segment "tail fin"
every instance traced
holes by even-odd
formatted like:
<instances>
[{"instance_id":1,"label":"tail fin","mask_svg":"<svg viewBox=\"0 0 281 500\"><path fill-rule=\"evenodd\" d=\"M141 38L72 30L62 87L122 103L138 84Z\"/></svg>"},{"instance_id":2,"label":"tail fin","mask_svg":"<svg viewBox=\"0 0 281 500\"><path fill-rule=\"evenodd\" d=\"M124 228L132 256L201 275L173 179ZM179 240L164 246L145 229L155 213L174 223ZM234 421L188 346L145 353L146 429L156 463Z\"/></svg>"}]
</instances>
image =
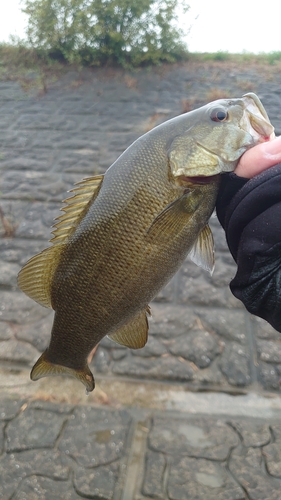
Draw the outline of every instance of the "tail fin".
<instances>
[{"instance_id":1,"label":"tail fin","mask_svg":"<svg viewBox=\"0 0 281 500\"><path fill-rule=\"evenodd\" d=\"M51 376L63 375L67 375L73 377L77 379L84 384L86 388L86 392L90 392L94 390L95 386L94 377L87 364L83 370L76 370L65 366L52 363L47 359L46 350L39 358L33 367L31 371L30 376L31 380L35 381L41 378Z\"/></svg>"}]
</instances>

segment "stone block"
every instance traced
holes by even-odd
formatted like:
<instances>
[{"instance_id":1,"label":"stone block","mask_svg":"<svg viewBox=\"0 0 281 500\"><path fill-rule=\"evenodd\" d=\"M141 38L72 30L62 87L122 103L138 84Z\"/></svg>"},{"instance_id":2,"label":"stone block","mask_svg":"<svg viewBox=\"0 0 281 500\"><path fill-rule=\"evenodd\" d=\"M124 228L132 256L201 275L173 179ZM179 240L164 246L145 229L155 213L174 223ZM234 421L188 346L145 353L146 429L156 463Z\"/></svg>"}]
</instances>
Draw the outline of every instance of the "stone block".
<instances>
[{"instance_id":1,"label":"stone block","mask_svg":"<svg viewBox=\"0 0 281 500\"><path fill-rule=\"evenodd\" d=\"M233 480L224 467L219 463L207 460L182 457L173 460L168 481L168 490L169 500L235 500L243 500L247 498L241 486Z\"/></svg>"},{"instance_id":2,"label":"stone block","mask_svg":"<svg viewBox=\"0 0 281 500\"><path fill-rule=\"evenodd\" d=\"M240 449L236 448L233 452L230 459L229 468L235 479L245 490L248 496L252 500L280 500L280 480L274 478L265 472L263 465L262 450L259 448L246 448Z\"/></svg>"},{"instance_id":3,"label":"stone block","mask_svg":"<svg viewBox=\"0 0 281 500\"><path fill-rule=\"evenodd\" d=\"M14 419L8 423L6 431L7 435L7 451L11 452L42 448L49 448L54 447L56 441L62 429L65 419L65 415L60 415L49 411L30 408L26 408Z\"/></svg>"},{"instance_id":4,"label":"stone block","mask_svg":"<svg viewBox=\"0 0 281 500\"><path fill-rule=\"evenodd\" d=\"M21 342L13 339L0 342L0 360L3 361L16 362L27 363L31 363L35 362L35 361L38 356L38 351L31 345L25 342Z\"/></svg>"},{"instance_id":5,"label":"stone block","mask_svg":"<svg viewBox=\"0 0 281 500\"><path fill-rule=\"evenodd\" d=\"M231 425L241 437L243 445L246 447L259 447L267 445L271 440L271 435L269 425L263 421L262 423L257 420L231 420L230 423Z\"/></svg>"},{"instance_id":6,"label":"stone block","mask_svg":"<svg viewBox=\"0 0 281 500\"><path fill-rule=\"evenodd\" d=\"M205 368L211 364L214 359L221 351L219 343L219 339L216 335L204 330L198 329L189 331L186 335L179 336L169 343L169 349L172 354L176 356L181 356L186 359L195 363L200 368Z\"/></svg>"},{"instance_id":7,"label":"stone block","mask_svg":"<svg viewBox=\"0 0 281 500\"><path fill-rule=\"evenodd\" d=\"M164 474L166 466L166 460L163 454L154 452L150 450L146 452L145 463L145 470L142 491L143 494L153 498L160 499L164 498Z\"/></svg>"},{"instance_id":8,"label":"stone block","mask_svg":"<svg viewBox=\"0 0 281 500\"><path fill-rule=\"evenodd\" d=\"M191 381L194 377L194 369L190 363L182 358L180 359L167 355L167 357L149 358L139 358L136 356L129 356L119 361L115 361L112 365L112 372L117 375L123 375L144 378L153 378L163 380L186 381Z\"/></svg>"},{"instance_id":9,"label":"stone block","mask_svg":"<svg viewBox=\"0 0 281 500\"><path fill-rule=\"evenodd\" d=\"M226 460L233 446L238 445L238 438L234 431L225 422L211 418L207 420L202 418L183 420L173 420L172 422L168 419L155 417L153 420L153 426L149 436L149 446L152 450L177 456L186 456L216 460Z\"/></svg>"},{"instance_id":10,"label":"stone block","mask_svg":"<svg viewBox=\"0 0 281 500\"><path fill-rule=\"evenodd\" d=\"M251 383L250 364L250 360L246 348L234 342L229 342L226 346L220 360L220 368L222 372L225 376L229 384L241 387L247 386Z\"/></svg>"},{"instance_id":11,"label":"stone block","mask_svg":"<svg viewBox=\"0 0 281 500\"><path fill-rule=\"evenodd\" d=\"M116 461L124 454L127 435L131 417L126 411L116 412L111 412L97 409L90 407L83 407L75 410L66 427L59 445L59 449L74 459L80 466L87 467L96 467Z\"/></svg>"},{"instance_id":12,"label":"stone block","mask_svg":"<svg viewBox=\"0 0 281 500\"><path fill-rule=\"evenodd\" d=\"M74 476L74 487L80 497L104 500L113 500L113 497L118 477L119 469L118 462L101 467L97 467L93 469L87 469L79 467L76 470Z\"/></svg>"}]
</instances>

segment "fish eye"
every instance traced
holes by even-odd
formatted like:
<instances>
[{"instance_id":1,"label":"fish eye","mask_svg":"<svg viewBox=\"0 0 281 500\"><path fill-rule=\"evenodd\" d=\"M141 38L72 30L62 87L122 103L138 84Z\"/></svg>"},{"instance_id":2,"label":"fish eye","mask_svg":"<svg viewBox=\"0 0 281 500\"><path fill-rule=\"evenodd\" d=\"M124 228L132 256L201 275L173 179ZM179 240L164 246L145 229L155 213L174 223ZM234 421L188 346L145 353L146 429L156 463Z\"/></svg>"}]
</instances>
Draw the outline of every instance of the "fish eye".
<instances>
[{"instance_id":1,"label":"fish eye","mask_svg":"<svg viewBox=\"0 0 281 500\"><path fill-rule=\"evenodd\" d=\"M212 121L218 122L222 122L227 120L228 118L228 113L222 108L216 108L212 110L211 113L210 117Z\"/></svg>"}]
</instances>

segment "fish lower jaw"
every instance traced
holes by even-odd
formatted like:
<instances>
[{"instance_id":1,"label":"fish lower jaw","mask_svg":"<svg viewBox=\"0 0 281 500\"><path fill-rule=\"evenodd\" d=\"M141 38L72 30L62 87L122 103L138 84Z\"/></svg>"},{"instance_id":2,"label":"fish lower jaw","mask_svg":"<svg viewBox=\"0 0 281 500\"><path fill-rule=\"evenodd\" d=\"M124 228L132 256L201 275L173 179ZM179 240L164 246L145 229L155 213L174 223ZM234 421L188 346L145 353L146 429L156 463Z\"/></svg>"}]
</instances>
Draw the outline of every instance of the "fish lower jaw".
<instances>
[{"instance_id":1,"label":"fish lower jaw","mask_svg":"<svg viewBox=\"0 0 281 500\"><path fill-rule=\"evenodd\" d=\"M197 185L201 185L210 184L217 180L219 175L220 174L215 174L217 175L203 176L186 176L182 175L176 178L176 184L182 186L187 187Z\"/></svg>"}]
</instances>

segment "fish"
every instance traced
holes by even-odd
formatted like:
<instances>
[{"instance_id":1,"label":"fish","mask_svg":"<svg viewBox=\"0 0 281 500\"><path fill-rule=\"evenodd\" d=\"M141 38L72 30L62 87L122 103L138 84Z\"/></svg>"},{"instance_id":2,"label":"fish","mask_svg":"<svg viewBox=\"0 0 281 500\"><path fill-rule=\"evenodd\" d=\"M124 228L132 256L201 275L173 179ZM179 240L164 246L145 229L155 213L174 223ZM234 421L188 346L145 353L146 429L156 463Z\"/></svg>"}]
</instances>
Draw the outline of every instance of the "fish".
<instances>
[{"instance_id":1,"label":"fish","mask_svg":"<svg viewBox=\"0 0 281 500\"><path fill-rule=\"evenodd\" d=\"M274 129L260 100L255 94L250 93L240 98L218 100L164 122L140 137L128 147L104 174L87 178L77 183L64 203L61 214L55 221L50 246L30 259L20 271L18 277L19 288L38 303L55 311L49 346L34 365L30 375L32 380L54 375L68 375L80 380L89 392L95 388L95 381L87 362L87 357L94 347L106 336L118 343L133 349L141 348L147 343L148 331L149 303L177 271L188 256L198 265L212 273L214 265L214 242L208 222L215 206L221 174L234 170L242 154L257 143L274 138Z\"/></svg>"}]
</instances>

